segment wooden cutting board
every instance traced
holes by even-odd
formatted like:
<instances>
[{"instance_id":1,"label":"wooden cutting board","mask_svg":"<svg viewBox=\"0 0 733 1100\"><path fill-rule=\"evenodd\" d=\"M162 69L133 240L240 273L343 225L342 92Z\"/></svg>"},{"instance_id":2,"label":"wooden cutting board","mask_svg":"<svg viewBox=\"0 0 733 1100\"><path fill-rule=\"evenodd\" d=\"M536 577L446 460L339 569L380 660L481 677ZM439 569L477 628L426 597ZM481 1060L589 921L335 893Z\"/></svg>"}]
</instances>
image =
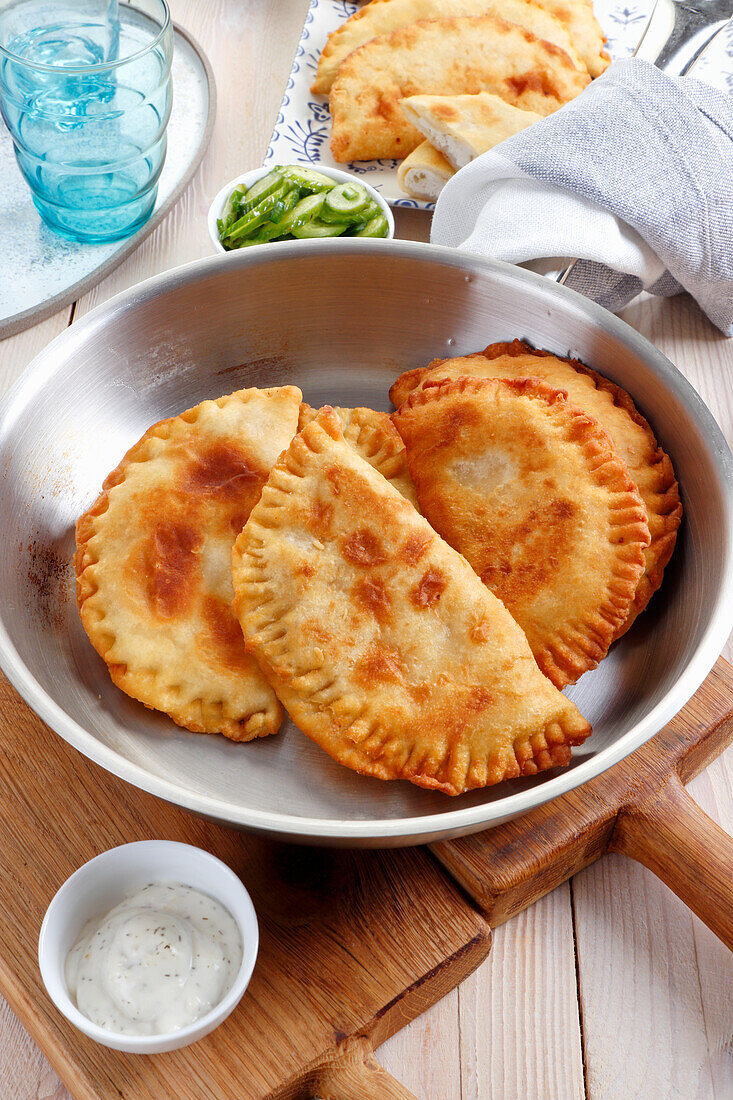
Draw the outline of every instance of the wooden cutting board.
<instances>
[{"instance_id":1,"label":"wooden cutting board","mask_svg":"<svg viewBox=\"0 0 733 1100\"><path fill-rule=\"evenodd\" d=\"M0 796L0 816L5 826L1 852L0 989L76 1100L164 1100L217 1100L236 1095L239 1100L300 1100L315 1094L325 1100L374 1096L411 1097L370 1061L370 1050L443 996L485 959L492 941L488 924L424 848L356 852L278 844L207 822L128 785L82 757L41 722L4 679L0 678L0 752L5 764ZM126 1055L101 1047L75 1030L55 1009L42 986L36 958L38 936L45 909L64 880L84 862L114 845L147 838L174 839L205 848L232 866L251 894L260 921L260 950L254 974L243 1000L229 1019L205 1040L176 1052L153 1056Z\"/></svg>"},{"instance_id":2,"label":"wooden cutting board","mask_svg":"<svg viewBox=\"0 0 733 1100\"><path fill-rule=\"evenodd\" d=\"M621 852L655 872L733 951L733 841L688 795L684 786L733 741L733 666L721 657L698 692L670 723L640 749L595 779L514 821L476 835L432 846L432 851L484 910L493 928L504 922L608 852Z\"/></svg>"},{"instance_id":3,"label":"wooden cutting board","mask_svg":"<svg viewBox=\"0 0 733 1100\"><path fill-rule=\"evenodd\" d=\"M0 924L0 989L77 1100L161 1100L216 1100L236 1094L242 1100L369 1100L411 1100L411 1094L375 1064L371 1050L453 988L484 959L492 943L489 925L505 920L609 850L625 851L659 873L722 937L731 936L731 840L695 806L681 787L733 739L733 668L721 659L693 700L653 741L603 776L522 818L478 835L421 849L354 852L283 845L208 823L123 783L80 756L47 728L0 676L0 748L5 764L0 803L5 832L2 848L2 920ZM66 1023L45 995L36 963L37 938L45 908L64 879L89 858L116 844L151 837L174 839L204 847L232 866L250 891L260 919L261 947L252 981L237 1011L212 1035L181 1052L145 1057L126 1055L97 1046ZM445 871L458 880L488 916L481 915Z\"/></svg>"}]
</instances>

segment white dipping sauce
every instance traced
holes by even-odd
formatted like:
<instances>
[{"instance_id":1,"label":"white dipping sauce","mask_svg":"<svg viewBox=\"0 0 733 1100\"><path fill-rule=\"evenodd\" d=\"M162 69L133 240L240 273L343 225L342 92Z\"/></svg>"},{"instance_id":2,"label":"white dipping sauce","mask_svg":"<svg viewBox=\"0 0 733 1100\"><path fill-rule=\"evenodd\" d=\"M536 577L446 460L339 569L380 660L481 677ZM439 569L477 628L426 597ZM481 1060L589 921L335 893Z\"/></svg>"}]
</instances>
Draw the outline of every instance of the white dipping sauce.
<instances>
[{"instance_id":1,"label":"white dipping sauce","mask_svg":"<svg viewBox=\"0 0 733 1100\"><path fill-rule=\"evenodd\" d=\"M189 886L177 884L150 884L112 909L107 915L90 921L67 956L66 975L69 990L80 1011L97 1025L112 1031L133 1035L150 1035L177 1031L199 1019L221 1001L233 984L242 962L242 941L238 925L228 911L217 901Z\"/></svg>"}]
</instances>

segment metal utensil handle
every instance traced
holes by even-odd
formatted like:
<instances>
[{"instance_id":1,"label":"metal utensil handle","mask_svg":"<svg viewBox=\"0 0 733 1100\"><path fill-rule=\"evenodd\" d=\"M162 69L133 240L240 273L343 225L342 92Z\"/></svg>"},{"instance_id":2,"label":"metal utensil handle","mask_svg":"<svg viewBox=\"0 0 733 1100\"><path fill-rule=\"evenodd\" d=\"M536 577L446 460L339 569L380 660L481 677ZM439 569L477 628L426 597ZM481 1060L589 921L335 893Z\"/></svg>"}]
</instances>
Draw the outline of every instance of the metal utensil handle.
<instances>
[{"instance_id":1,"label":"metal utensil handle","mask_svg":"<svg viewBox=\"0 0 733 1100\"><path fill-rule=\"evenodd\" d=\"M648 60L664 71L673 72L677 75L688 75L700 59L703 52L726 27L733 13L733 3L729 4L730 10L715 22L710 22L710 11L671 0L657 0L654 8L640 40L632 56ZM563 286L578 262L576 257L570 261L557 277L557 282ZM681 61L685 45L696 40L691 53L677 71L677 63Z\"/></svg>"},{"instance_id":2,"label":"metal utensil handle","mask_svg":"<svg viewBox=\"0 0 733 1100\"><path fill-rule=\"evenodd\" d=\"M658 0L633 55L649 61L662 70L677 75L686 75L696 63L702 53L726 25L733 14L733 0L704 0L700 3L690 3L685 0Z\"/></svg>"}]
</instances>

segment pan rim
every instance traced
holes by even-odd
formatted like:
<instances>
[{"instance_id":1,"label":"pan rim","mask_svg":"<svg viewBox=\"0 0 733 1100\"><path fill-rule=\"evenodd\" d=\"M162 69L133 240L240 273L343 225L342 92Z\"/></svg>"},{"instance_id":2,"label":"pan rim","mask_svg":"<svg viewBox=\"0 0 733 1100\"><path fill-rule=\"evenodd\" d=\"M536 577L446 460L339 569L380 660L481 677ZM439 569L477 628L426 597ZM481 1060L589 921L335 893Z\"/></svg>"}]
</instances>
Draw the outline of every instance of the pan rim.
<instances>
[{"instance_id":1,"label":"pan rim","mask_svg":"<svg viewBox=\"0 0 733 1100\"><path fill-rule=\"evenodd\" d=\"M319 259L347 252L422 260L512 279L519 285L542 286L563 306L582 313L588 320L625 344L649 366L662 385L683 402L707 444L710 457L721 477L726 518L723 574L713 613L679 679L647 715L598 753L531 788L479 805L408 817L355 819L313 818L238 806L228 801L201 794L151 772L99 740L63 710L26 667L9 636L0 610L0 667L31 708L72 747L113 774L147 792L208 818L285 839L342 843L409 844L464 834L494 825L534 809L598 776L641 746L682 709L706 677L725 644L733 624L733 457L719 426L695 390L670 360L625 322L569 288L512 265L446 247L406 241L374 241L366 240L338 241L313 251L306 242L283 242L251 253L206 257L156 275L116 295L65 330L35 357L0 403L0 438L25 406L23 396L63 368L58 349L70 351L99 325L109 321L119 309L143 303L232 264L241 267L316 255Z\"/></svg>"}]
</instances>

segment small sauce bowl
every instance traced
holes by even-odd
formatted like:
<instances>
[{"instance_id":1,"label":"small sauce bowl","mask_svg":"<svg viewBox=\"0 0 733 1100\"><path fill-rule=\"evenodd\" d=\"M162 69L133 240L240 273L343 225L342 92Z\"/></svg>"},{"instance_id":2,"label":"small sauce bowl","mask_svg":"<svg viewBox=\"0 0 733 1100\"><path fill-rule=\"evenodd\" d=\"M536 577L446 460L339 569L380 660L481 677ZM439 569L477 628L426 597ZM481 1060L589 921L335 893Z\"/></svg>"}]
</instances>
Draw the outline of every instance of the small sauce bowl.
<instances>
[{"instance_id":1,"label":"small sauce bowl","mask_svg":"<svg viewBox=\"0 0 733 1100\"><path fill-rule=\"evenodd\" d=\"M207 1035L229 1015L240 1001L250 981L258 951L258 922L251 899L239 878L219 859L196 847L172 841L152 840L123 845L103 853L85 864L66 880L52 900L44 917L39 939L39 963L42 978L49 996L62 1014L82 1032L102 1045L128 1053L153 1054L179 1049ZM70 995L65 975L66 958L90 918L104 915L127 897L152 882L179 883L190 886L215 899L229 911L239 928L243 950L242 963L231 988L217 1005L195 1022L174 1032L142 1036L110 1031L92 1022L76 1006Z\"/></svg>"},{"instance_id":2,"label":"small sauce bowl","mask_svg":"<svg viewBox=\"0 0 733 1100\"><path fill-rule=\"evenodd\" d=\"M217 223L222 214L226 202L231 193L238 185L243 184L248 188L275 168L286 167L286 164L270 165L237 176L228 183L218 192L209 209L207 221L210 239L217 252L228 254L220 241ZM387 237L381 239L393 239L395 231L394 217L391 209L381 194L360 176L320 164L310 165L295 165L313 170L332 179L336 184L345 183L359 183L379 206L387 221L388 227ZM278 243L276 240L249 247L259 247ZM339 241L339 237L320 238L330 242ZM355 238L345 237L345 241ZM313 237L307 243L312 243Z\"/></svg>"}]
</instances>

